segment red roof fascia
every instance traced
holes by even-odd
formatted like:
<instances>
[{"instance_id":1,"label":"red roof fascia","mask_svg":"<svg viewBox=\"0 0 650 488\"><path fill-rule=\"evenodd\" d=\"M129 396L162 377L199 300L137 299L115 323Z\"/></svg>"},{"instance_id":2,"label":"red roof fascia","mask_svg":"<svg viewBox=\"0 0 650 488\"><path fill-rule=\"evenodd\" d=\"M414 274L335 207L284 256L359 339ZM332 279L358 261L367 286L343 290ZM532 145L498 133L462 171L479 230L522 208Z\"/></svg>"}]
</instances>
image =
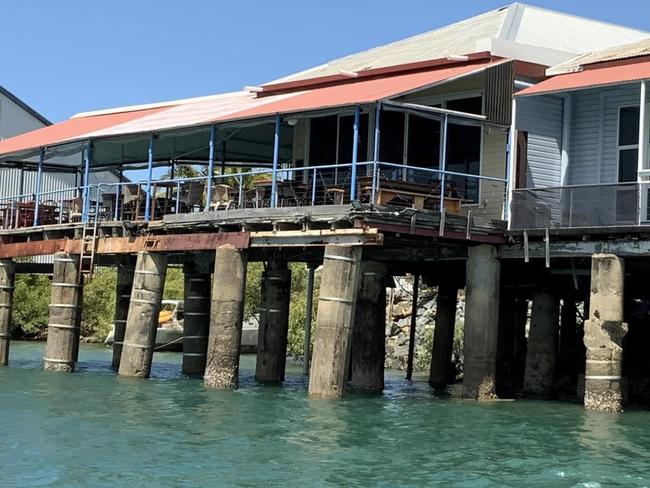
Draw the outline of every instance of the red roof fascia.
<instances>
[{"instance_id":1,"label":"red roof fascia","mask_svg":"<svg viewBox=\"0 0 650 488\"><path fill-rule=\"evenodd\" d=\"M467 64L440 69L412 73L395 76L371 79L303 91L286 98L231 114L222 120L232 120L256 117L281 113L292 113L366 103L372 103L464 75L489 67L496 62L488 61L487 62Z\"/></svg>"},{"instance_id":2,"label":"red roof fascia","mask_svg":"<svg viewBox=\"0 0 650 488\"><path fill-rule=\"evenodd\" d=\"M555 93L625 83L650 79L650 60L642 62L629 63L622 65L607 66L598 68L594 67L583 71L556 76L517 93L516 96L525 96Z\"/></svg>"},{"instance_id":3,"label":"red roof fascia","mask_svg":"<svg viewBox=\"0 0 650 488\"><path fill-rule=\"evenodd\" d=\"M82 140L86 134L127 122L164 110L169 107L158 107L150 109L74 118L23 134L5 140L0 142L0 154L8 154L30 149L59 144L67 141Z\"/></svg>"}]
</instances>

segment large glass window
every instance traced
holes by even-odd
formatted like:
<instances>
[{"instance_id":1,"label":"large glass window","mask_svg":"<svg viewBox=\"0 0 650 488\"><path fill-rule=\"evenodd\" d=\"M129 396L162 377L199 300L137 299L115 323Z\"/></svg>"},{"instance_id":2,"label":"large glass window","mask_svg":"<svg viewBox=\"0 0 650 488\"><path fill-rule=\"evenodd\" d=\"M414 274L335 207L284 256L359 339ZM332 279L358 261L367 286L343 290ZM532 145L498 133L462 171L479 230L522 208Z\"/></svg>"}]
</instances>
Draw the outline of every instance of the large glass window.
<instances>
[{"instance_id":1,"label":"large glass window","mask_svg":"<svg viewBox=\"0 0 650 488\"><path fill-rule=\"evenodd\" d=\"M337 150L337 115L313 118L310 123L309 156L309 164L312 166L334 164L336 160Z\"/></svg>"},{"instance_id":2,"label":"large glass window","mask_svg":"<svg viewBox=\"0 0 650 488\"><path fill-rule=\"evenodd\" d=\"M338 162L342 164L350 164L352 161L354 126L354 115L340 116L339 126ZM368 160L368 130L369 118L367 113L360 114L359 127L359 135L357 161L364 162Z\"/></svg>"},{"instance_id":3,"label":"large glass window","mask_svg":"<svg viewBox=\"0 0 650 488\"><path fill-rule=\"evenodd\" d=\"M638 154L639 126L640 111L638 107L621 107L619 114L618 153L618 182L632 182L637 180Z\"/></svg>"},{"instance_id":4,"label":"large glass window","mask_svg":"<svg viewBox=\"0 0 650 488\"><path fill-rule=\"evenodd\" d=\"M481 127L449 124L448 129L447 162L446 166L448 171L476 175L480 175L481 151ZM448 179L448 190L453 196L462 198L477 203L479 196L479 179L451 175Z\"/></svg>"},{"instance_id":5,"label":"large glass window","mask_svg":"<svg viewBox=\"0 0 650 488\"><path fill-rule=\"evenodd\" d=\"M380 161L397 164L402 164L404 159L404 147L405 143L404 136L404 127L406 116L404 113L389 111L382 111L380 118Z\"/></svg>"}]
</instances>

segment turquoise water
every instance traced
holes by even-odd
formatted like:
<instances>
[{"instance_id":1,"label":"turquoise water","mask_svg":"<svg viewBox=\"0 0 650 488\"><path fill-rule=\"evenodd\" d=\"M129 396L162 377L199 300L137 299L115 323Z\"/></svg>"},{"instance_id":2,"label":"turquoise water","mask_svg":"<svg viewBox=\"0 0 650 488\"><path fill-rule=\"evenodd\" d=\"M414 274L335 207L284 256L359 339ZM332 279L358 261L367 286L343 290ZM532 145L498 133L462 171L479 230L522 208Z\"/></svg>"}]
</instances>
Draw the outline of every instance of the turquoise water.
<instances>
[{"instance_id":1,"label":"turquoise water","mask_svg":"<svg viewBox=\"0 0 650 488\"><path fill-rule=\"evenodd\" d=\"M110 351L102 347L82 345L79 371L70 375L41 372L42 343L12 343L10 368L0 369L0 487L289 487L417 487L434 486L485 487L491 486L624 487L650 486L650 411L629 411L621 415L587 413L578 405L544 402L502 402L487 404L434 396L423 381L405 382L399 374L390 374L383 396L350 395L338 402L308 401L305 382L297 367L289 367L287 384L283 388L259 386L254 382L254 357L242 358L241 388L234 392L205 391L200 381L180 375L180 354L157 353L151 380L118 379L110 369Z\"/></svg>"}]
</instances>

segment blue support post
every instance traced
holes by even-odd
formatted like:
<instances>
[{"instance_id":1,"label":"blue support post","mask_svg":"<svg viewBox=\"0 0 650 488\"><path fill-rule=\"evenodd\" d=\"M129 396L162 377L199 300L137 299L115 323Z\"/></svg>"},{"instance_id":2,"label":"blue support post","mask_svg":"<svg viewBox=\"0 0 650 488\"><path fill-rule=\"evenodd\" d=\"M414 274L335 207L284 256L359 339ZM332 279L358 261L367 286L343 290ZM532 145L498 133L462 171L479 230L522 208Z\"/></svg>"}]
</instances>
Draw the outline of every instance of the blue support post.
<instances>
[{"instance_id":1,"label":"blue support post","mask_svg":"<svg viewBox=\"0 0 650 488\"><path fill-rule=\"evenodd\" d=\"M353 135L353 147L352 158L351 175L350 200L352 201L356 199L356 192L357 170L358 148L359 127L360 111L360 106L357 105L355 108L354 118Z\"/></svg>"},{"instance_id":2,"label":"blue support post","mask_svg":"<svg viewBox=\"0 0 650 488\"><path fill-rule=\"evenodd\" d=\"M44 162L45 154L45 148L41 148L39 158L36 182L35 194L34 215L33 226L36 227L39 223L39 219L40 197L42 181L42 171Z\"/></svg>"},{"instance_id":3,"label":"blue support post","mask_svg":"<svg viewBox=\"0 0 650 488\"><path fill-rule=\"evenodd\" d=\"M90 195L89 180L90 164L92 157L92 143L88 142L84 149L84 172L82 184L82 222L86 222L88 221L90 205Z\"/></svg>"},{"instance_id":4,"label":"blue support post","mask_svg":"<svg viewBox=\"0 0 650 488\"><path fill-rule=\"evenodd\" d=\"M442 127L442 145L440 153L440 168L442 172L441 175L441 186L440 191L441 195L440 200L440 211L442 212L444 208L445 189L446 181L446 172L447 150L448 128L448 115L444 114L443 122Z\"/></svg>"},{"instance_id":5,"label":"blue support post","mask_svg":"<svg viewBox=\"0 0 650 488\"><path fill-rule=\"evenodd\" d=\"M148 151L148 157L147 178L145 196L145 213L144 217L146 222L149 222L151 219L151 192L153 173L154 140L154 134L151 134L150 141Z\"/></svg>"},{"instance_id":6,"label":"blue support post","mask_svg":"<svg viewBox=\"0 0 650 488\"><path fill-rule=\"evenodd\" d=\"M375 204L378 182L379 181L378 174L378 165L380 154L380 138L381 134L380 127L381 102L378 102L376 107L375 122L375 134L374 143L373 164L371 200L370 202L373 206Z\"/></svg>"},{"instance_id":7,"label":"blue support post","mask_svg":"<svg viewBox=\"0 0 650 488\"><path fill-rule=\"evenodd\" d=\"M281 121L280 115L278 113L276 116L274 136L273 163L272 183L271 194L271 200L270 204L272 208L277 206L277 176L279 160L280 127Z\"/></svg>"},{"instance_id":8,"label":"blue support post","mask_svg":"<svg viewBox=\"0 0 650 488\"><path fill-rule=\"evenodd\" d=\"M210 208L210 205L212 201L213 185L213 178L214 168L215 154L216 132L216 126L212 124L210 134L209 148L208 171L207 192L206 205L205 209L207 212Z\"/></svg>"}]
</instances>

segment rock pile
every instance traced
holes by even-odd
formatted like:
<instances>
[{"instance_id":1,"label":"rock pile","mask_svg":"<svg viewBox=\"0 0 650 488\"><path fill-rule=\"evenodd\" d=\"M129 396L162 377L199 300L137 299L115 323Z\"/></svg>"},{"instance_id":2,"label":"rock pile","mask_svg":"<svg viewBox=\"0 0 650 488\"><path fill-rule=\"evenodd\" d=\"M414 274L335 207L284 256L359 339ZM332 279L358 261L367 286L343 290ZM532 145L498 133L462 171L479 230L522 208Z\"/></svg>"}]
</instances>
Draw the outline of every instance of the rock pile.
<instances>
[{"instance_id":1,"label":"rock pile","mask_svg":"<svg viewBox=\"0 0 650 488\"><path fill-rule=\"evenodd\" d=\"M386 315L387 319L386 332L386 346L385 367L391 369L405 370L407 365L412 304L412 277L395 277L395 288L388 292ZM421 285L419 291L418 306L416 320L415 355L414 366L415 371L425 371L429 368L435 320L437 291L435 287L427 287ZM461 292L456 315L456 322L462 325L464 318L464 298ZM463 338L455 337L456 342Z\"/></svg>"}]
</instances>

